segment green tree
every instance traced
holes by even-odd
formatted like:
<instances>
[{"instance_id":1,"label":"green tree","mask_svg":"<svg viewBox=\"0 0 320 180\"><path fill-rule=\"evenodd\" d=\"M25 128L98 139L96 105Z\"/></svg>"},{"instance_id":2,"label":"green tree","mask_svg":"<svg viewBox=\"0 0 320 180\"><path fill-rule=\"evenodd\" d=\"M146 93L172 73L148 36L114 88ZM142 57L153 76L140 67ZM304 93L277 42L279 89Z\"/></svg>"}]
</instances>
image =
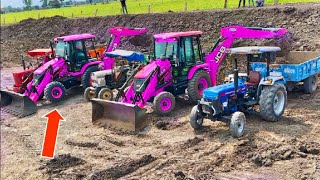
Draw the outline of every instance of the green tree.
<instances>
[{"instance_id":1,"label":"green tree","mask_svg":"<svg viewBox=\"0 0 320 180\"><path fill-rule=\"evenodd\" d=\"M48 0L40 0L41 3L42 1L42 7L45 8L48 6Z\"/></svg>"},{"instance_id":2,"label":"green tree","mask_svg":"<svg viewBox=\"0 0 320 180\"><path fill-rule=\"evenodd\" d=\"M32 0L23 0L21 1L25 4L26 8L24 9L31 10L32 8Z\"/></svg>"}]
</instances>

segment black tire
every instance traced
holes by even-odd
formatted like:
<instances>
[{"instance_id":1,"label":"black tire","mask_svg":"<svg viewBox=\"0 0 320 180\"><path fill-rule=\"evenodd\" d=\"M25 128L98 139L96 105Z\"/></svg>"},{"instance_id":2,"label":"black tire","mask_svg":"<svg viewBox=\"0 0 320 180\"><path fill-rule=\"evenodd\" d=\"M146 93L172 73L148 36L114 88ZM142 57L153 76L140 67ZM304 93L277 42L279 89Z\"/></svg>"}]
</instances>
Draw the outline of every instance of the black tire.
<instances>
[{"instance_id":1,"label":"black tire","mask_svg":"<svg viewBox=\"0 0 320 180\"><path fill-rule=\"evenodd\" d=\"M84 99L88 102L92 100L92 99L97 97L96 93L96 89L93 87L89 87L85 89L84 94Z\"/></svg>"},{"instance_id":2,"label":"black tire","mask_svg":"<svg viewBox=\"0 0 320 180\"><path fill-rule=\"evenodd\" d=\"M199 80L203 78L207 81L208 85L206 86L211 87L212 85L212 83L209 75L208 72L207 72L203 70L198 70L194 75L190 81L189 79L188 86L188 91L189 101L192 103L197 103L198 100L202 98L202 94L199 94L199 89L204 87L200 87L199 82Z\"/></svg>"},{"instance_id":3,"label":"black tire","mask_svg":"<svg viewBox=\"0 0 320 180\"><path fill-rule=\"evenodd\" d=\"M110 101L113 100L113 91L111 89L107 88L102 88L98 94L98 97L99 99L108 100Z\"/></svg>"},{"instance_id":4,"label":"black tire","mask_svg":"<svg viewBox=\"0 0 320 180\"><path fill-rule=\"evenodd\" d=\"M81 78L81 83L83 88L86 89L86 88L91 86L90 82L90 78L92 77L90 77L92 72L95 72L101 70L96 66L91 66L89 67L88 67L84 73Z\"/></svg>"},{"instance_id":5,"label":"black tire","mask_svg":"<svg viewBox=\"0 0 320 180\"><path fill-rule=\"evenodd\" d=\"M197 105L193 107L189 116L190 120L190 124L191 126L194 130L198 130L202 128L203 126L203 121L204 119L198 111L198 107L197 106L199 105Z\"/></svg>"},{"instance_id":6,"label":"black tire","mask_svg":"<svg viewBox=\"0 0 320 180\"><path fill-rule=\"evenodd\" d=\"M314 75L309 77L304 80L304 89L305 93L309 93L310 94L315 92L317 88L318 82L318 74L316 74Z\"/></svg>"},{"instance_id":7,"label":"black tire","mask_svg":"<svg viewBox=\"0 0 320 180\"><path fill-rule=\"evenodd\" d=\"M279 121L284 112L285 108L287 104L287 92L285 86L281 84L277 83L273 84L275 85L265 86L264 86L261 92L259 103L260 113L261 117L265 120L270 121Z\"/></svg>"},{"instance_id":8,"label":"black tire","mask_svg":"<svg viewBox=\"0 0 320 180\"><path fill-rule=\"evenodd\" d=\"M52 103L56 103L60 101L64 98L66 94L66 90L64 85L61 83L56 81L52 81L54 82L49 83L46 87L44 91L44 95L46 99Z\"/></svg>"},{"instance_id":9,"label":"black tire","mask_svg":"<svg viewBox=\"0 0 320 180\"><path fill-rule=\"evenodd\" d=\"M153 108L156 113L161 116L167 115L168 114L172 112L175 108L175 98L171 93L167 92L160 92L154 99L153 104Z\"/></svg>"},{"instance_id":10,"label":"black tire","mask_svg":"<svg viewBox=\"0 0 320 180\"><path fill-rule=\"evenodd\" d=\"M242 112L236 111L238 112L233 113L231 118L229 127L230 129L231 135L236 138L237 138L241 137L244 133L245 128L246 120L245 114Z\"/></svg>"}]
</instances>

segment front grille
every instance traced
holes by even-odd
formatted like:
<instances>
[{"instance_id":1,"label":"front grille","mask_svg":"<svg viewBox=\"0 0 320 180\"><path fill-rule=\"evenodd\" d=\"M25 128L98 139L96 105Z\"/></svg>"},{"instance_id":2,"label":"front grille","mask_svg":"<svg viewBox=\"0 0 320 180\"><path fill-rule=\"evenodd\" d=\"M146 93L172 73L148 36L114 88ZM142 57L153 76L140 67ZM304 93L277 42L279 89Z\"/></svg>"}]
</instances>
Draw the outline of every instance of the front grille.
<instances>
[{"instance_id":1,"label":"front grille","mask_svg":"<svg viewBox=\"0 0 320 180\"><path fill-rule=\"evenodd\" d=\"M139 89L142 85L145 80L146 79L139 79L135 78L134 81L134 89L135 91L139 90Z\"/></svg>"},{"instance_id":2,"label":"front grille","mask_svg":"<svg viewBox=\"0 0 320 180\"><path fill-rule=\"evenodd\" d=\"M210 106L206 105L202 105L202 108L203 112L207 114L211 114L212 109L211 108Z\"/></svg>"}]
</instances>

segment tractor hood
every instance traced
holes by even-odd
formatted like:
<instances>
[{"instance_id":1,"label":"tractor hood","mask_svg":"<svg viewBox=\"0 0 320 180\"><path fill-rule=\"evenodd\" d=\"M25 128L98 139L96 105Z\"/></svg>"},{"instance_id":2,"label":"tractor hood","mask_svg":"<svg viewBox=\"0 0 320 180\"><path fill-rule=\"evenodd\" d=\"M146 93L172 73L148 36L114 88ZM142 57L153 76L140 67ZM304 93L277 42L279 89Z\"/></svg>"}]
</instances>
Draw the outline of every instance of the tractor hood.
<instances>
[{"instance_id":1,"label":"tractor hood","mask_svg":"<svg viewBox=\"0 0 320 180\"><path fill-rule=\"evenodd\" d=\"M170 69L171 67L170 61L167 59L164 60L158 59L154 61L153 61L147 65L142 68L135 76L134 78L142 79L147 78L154 69L158 66L159 66L161 71Z\"/></svg>"},{"instance_id":2,"label":"tractor hood","mask_svg":"<svg viewBox=\"0 0 320 180\"><path fill-rule=\"evenodd\" d=\"M216 100L220 97L219 96L229 95L233 94L235 90L234 83L235 82L231 82L229 83L223 84L216 86L208 88L203 91L203 97L208 100ZM242 80L240 78L238 84L238 89L244 90L242 89L246 87L246 86Z\"/></svg>"},{"instance_id":3,"label":"tractor hood","mask_svg":"<svg viewBox=\"0 0 320 180\"><path fill-rule=\"evenodd\" d=\"M64 64L64 62L65 62L63 58L56 58L54 59L53 59L44 64L34 71L34 74L41 74L45 71L46 71L51 65L54 70L57 68L61 68Z\"/></svg>"}]
</instances>

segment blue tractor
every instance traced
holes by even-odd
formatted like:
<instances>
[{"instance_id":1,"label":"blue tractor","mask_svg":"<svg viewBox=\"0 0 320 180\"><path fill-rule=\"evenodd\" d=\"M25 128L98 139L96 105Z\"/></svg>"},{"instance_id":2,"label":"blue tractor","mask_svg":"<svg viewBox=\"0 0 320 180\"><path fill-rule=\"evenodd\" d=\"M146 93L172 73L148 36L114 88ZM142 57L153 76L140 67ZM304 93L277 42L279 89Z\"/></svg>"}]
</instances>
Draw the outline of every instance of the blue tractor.
<instances>
[{"instance_id":1,"label":"blue tractor","mask_svg":"<svg viewBox=\"0 0 320 180\"><path fill-rule=\"evenodd\" d=\"M252 111L254 106L259 105L259 113L263 119L270 121L278 121L283 114L287 103L287 92L284 85L285 81L281 74L274 72L269 72L269 66L270 62L274 62L276 58L276 52L282 50L278 47L260 46L253 46L251 47L244 47L232 48L228 50L228 53L236 56L239 54L244 54L247 56L246 65L246 73L239 73L237 56L234 59L234 73L228 77L225 83L220 85L208 88L203 91L203 96L201 100L199 100L197 105L193 107L190 116L190 123L193 129L197 130L201 128L205 118L214 121L222 121L228 124L233 137L239 137L243 135L245 127L246 118L244 112ZM260 72L251 70L251 64L256 62L264 62L267 68L267 72L262 78Z\"/></svg>"}]
</instances>

